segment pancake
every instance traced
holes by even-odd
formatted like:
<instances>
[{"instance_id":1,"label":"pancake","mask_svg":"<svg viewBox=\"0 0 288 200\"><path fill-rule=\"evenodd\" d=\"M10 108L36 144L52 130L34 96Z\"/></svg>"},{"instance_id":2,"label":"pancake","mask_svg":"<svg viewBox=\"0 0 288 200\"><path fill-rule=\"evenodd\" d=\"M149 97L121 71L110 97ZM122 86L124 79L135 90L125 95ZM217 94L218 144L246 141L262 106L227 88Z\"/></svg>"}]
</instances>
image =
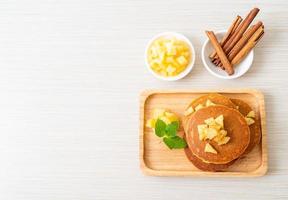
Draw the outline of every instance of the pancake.
<instances>
[{"instance_id":1,"label":"pancake","mask_svg":"<svg viewBox=\"0 0 288 200\"><path fill-rule=\"evenodd\" d=\"M204 162L192 153L192 152L187 146L184 150L186 156L194 166L201 170L206 171L225 171L225 169L226 169L236 161L237 160L234 160L226 164L220 164L206 163ZM184 139L186 139L185 137L184 135Z\"/></svg>"},{"instance_id":2,"label":"pancake","mask_svg":"<svg viewBox=\"0 0 288 200\"><path fill-rule=\"evenodd\" d=\"M225 164L219 164L207 163L203 162L203 161L193 154L189 148L185 148L184 151L186 155L187 158L191 161L194 166L201 170L206 171L212 171L216 172L223 171L233 164L237 159Z\"/></svg>"},{"instance_id":3,"label":"pancake","mask_svg":"<svg viewBox=\"0 0 288 200\"><path fill-rule=\"evenodd\" d=\"M187 109L192 106L194 108L200 104L205 105L207 101L208 100L209 100L215 104L219 105L228 106L226 107L237 109L237 106L227 97L223 95L216 93L211 93L209 94L203 95L193 100L186 109ZM185 126L189 117L191 114L189 115L184 117L183 120L183 125L185 131Z\"/></svg>"},{"instance_id":4,"label":"pancake","mask_svg":"<svg viewBox=\"0 0 288 200\"><path fill-rule=\"evenodd\" d=\"M196 156L195 156L191 150L188 147L184 149L186 156L193 165L199 169L205 171L223 171L233 164L236 160L234 160L226 164L216 164L204 162ZM216 93L207 95L204 95L196 99L192 102L190 104L188 107L193 106L193 108L194 108L201 103L201 104L205 104L208 99L214 103L216 104L225 105L232 108L236 108L236 106L226 97L222 95ZM184 132L186 132L187 126L190 123L185 123L189 120L189 116L184 119L182 125L183 123ZM184 138L186 139L185 136L184 134Z\"/></svg>"},{"instance_id":5,"label":"pancake","mask_svg":"<svg viewBox=\"0 0 288 200\"><path fill-rule=\"evenodd\" d=\"M205 105L207 100L209 100L213 102L215 104L223 105L228 107L236 109L236 107L230 99L230 98L227 97L223 95L216 93L212 93L204 95L203 95L195 99L191 102L187 108L189 108L191 105L194 109L197 105L201 104Z\"/></svg>"},{"instance_id":6,"label":"pancake","mask_svg":"<svg viewBox=\"0 0 288 200\"><path fill-rule=\"evenodd\" d=\"M216 164L204 162L199 158L193 154L189 147L186 147L184 150L186 156L193 165L199 169L205 171L212 171L216 172L223 171L233 164L237 159L225 164ZM185 133L186 124L183 124L184 130ZM184 134L183 138L186 140L186 134Z\"/></svg>"},{"instance_id":7,"label":"pancake","mask_svg":"<svg viewBox=\"0 0 288 200\"><path fill-rule=\"evenodd\" d=\"M255 123L250 125L249 127L250 129L250 142L247 148L244 153L246 154L250 152L260 141L261 139L261 135L260 120L258 115L256 113L255 118ZM252 111L252 108L245 102L239 99L231 99L232 102L237 106L240 113L245 117L246 117L249 112Z\"/></svg>"},{"instance_id":8,"label":"pancake","mask_svg":"<svg viewBox=\"0 0 288 200\"><path fill-rule=\"evenodd\" d=\"M223 95L216 93L212 93L204 95L203 95L193 100L186 109L187 109L192 106L193 108L193 109L200 104L205 105L207 101L208 100L209 100L215 104L219 105L228 106L226 107L237 109L236 105L227 97ZM188 118L191 114L189 115L184 117L183 120L183 125L188 119Z\"/></svg>"},{"instance_id":9,"label":"pancake","mask_svg":"<svg viewBox=\"0 0 288 200\"><path fill-rule=\"evenodd\" d=\"M250 131L245 119L241 113L237 110L220 105L210 106L199 110L189 117L189 119L186 123L186 131L187 143L190 149L194 155L205 162L216 164L225 164L230 162L234 160L243 154L249 144L250 138ZM198 131L197 125L204 124L204 120L205 120L211 117L217 118L220 114L224 116L224 129L228 132L227 136L231 138L228 143L220 146L214 141L209 141L209 142L214 148L218 152L217 154L209 153L204 151L206 145L208 141L200 141Z\"/></svg>"}]
</instances>

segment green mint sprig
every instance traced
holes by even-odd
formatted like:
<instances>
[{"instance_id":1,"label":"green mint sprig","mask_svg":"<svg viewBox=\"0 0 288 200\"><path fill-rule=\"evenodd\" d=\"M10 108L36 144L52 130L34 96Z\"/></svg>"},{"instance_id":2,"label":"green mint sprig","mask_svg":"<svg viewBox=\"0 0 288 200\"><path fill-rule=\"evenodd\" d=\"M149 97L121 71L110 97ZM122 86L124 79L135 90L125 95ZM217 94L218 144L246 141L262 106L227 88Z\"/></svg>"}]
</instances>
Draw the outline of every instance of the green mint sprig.
<instances>
[{"instance_id":1,"label":"green mint sprig","mask_svg":"<svg viewBox=\"0 0 288 200\"><path fill-rule=\"evenodd\" d=\"M171 149L181 149L186 147L187 145L186 141L182 138L176 135L179 128L179 122L177 121L171 122L170 124L166 124L165 122L160 119L157 119L155 126L155 134L159 137L163 138L164 143Z\"/></svg>"}]
</instances>

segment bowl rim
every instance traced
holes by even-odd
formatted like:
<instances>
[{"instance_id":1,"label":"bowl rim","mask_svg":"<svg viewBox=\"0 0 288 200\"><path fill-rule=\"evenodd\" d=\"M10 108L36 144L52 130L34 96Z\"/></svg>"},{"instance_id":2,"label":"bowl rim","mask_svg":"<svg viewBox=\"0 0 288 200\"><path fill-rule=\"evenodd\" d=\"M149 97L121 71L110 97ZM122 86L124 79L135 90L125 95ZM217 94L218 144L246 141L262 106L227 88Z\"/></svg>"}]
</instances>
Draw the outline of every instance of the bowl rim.
<instances>
[{"instance_id":1,"label":"bowl rim","mask_svg":"<svg viewBox=\"0 0 288 200\"><path fill-rule=\"evenodd\" d=\"M146 45L145 52L145 62L146 66L152 75L157 78L161 80L168 81L175 81L183 78L191 72L194 66L196 57L195 50L193 45L191 41L184 35L180 33L176 32L166 31L167 32L162 32L157 34L149 40L148 44ZM174 36L179 39L184 40L188 45L191 51L192 57L192 58L184 71L183 71L179 74L175 76L167 77L162 76L153 71L150 66L148 62L148 58L147 57L149 48L154 41L159 38L164 36Z\"/></svg>"},{"instance_id":2,"label":"bowl rim","mask_svg":"<svg viewBox=\"0 0 288 200\"><path fill-rule=\"evenodd\" d=\"M242 72L235 75L230 76L226 75L224 76L214 72L215 71L212 71L206 62L204 53L206 48L207 48L207 44L210 42L208 38L207 38L205 42L203 44L201 51L201 56L202 62L204 65L204 66L208 72L218 78L225 79L235 79L240 77L246 73L251 67L254 59L254 49L252 49L244 59L244 60L248 58L246 57L250 54L252 55L251 62L247 65L249 65L246 70L242 71ZM217 37L217 34L222 34L227 32L227 30L219 30L221 31L216 31L215 34Z\"/></svg>"}]
</instances>

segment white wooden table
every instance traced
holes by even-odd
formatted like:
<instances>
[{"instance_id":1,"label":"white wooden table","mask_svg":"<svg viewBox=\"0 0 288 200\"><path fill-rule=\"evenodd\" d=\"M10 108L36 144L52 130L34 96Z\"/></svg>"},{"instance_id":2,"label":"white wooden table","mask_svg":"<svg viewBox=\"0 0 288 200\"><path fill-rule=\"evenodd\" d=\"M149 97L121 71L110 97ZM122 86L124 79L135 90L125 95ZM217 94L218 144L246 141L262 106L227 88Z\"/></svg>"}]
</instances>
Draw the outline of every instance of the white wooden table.
<instances>
[{"instance_id":1,"label":"white wooden table","mask_svg":"<svg viewBox=\"0 0 288 200\"><path fill-rule=\"evenodd\" d=\"M0 177L0 200L48 200L143 199L169 199L173 200L194 199L288 199L288 91L288 23L288 2L284 0L238 1L223 1L203 0L199 1L179 0L169 1L125 0L121 1L69 0L44 0L10 1L0 1ZM227 88L227 87L260 89L265 93L268 122L269 172L264 178L182 178L148 177L143 175L139 169L138 150L138 128L139 110L138 99L140 91L148 88L187 89L200 88L204 89ZM200 57L201 46L206 37L203 31L207 29L218 30L227 28L236 14L245 15L254 5L262 9L258 18L264 21L266 33L256 50L256 55L253 67L246 75L236 80L221 80L213 77L204 69ZM146 43L154 34L168 30L180 32L188 36L195 45L197 54L196 65L193 71L185 79L175 82L161 82L152 77L145 68L143 54Z\"/></svg>"}]
</instances>

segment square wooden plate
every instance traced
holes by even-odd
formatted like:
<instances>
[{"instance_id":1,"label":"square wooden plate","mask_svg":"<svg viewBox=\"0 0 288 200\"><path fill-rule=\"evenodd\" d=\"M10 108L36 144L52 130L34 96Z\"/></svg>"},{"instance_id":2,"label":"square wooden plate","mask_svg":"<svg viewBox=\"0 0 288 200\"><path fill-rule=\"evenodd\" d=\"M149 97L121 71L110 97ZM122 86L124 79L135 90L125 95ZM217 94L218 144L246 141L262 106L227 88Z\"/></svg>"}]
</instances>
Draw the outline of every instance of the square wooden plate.
<instances>
[{"instance_id":1,"label":"square wooden plate","mask_svg":"<svg viewBox=\"0 0 288 200\"><path fill-rule=\"evenodd\" d=\"M210 176L251 177L264 175L267 171L268 165L267 161L266 124L264 97L262 93L256 90L248 89L230 89L228 90L147 90L143 92L140 97L140 166L143 172L148 175L159 176ZM201 95L215 92L219 93L231 98L236 98L241 99L248 103L259 116L261 120L262 140L248 155L236 162L224 172L205 172L198 169L187 159L183 149L177 150L172 150L168 149L161 139L154 134L153 130L145 126L146 120L152 118L152 110L155 108L165 108L170 110L181 116L183 116L184 111L192 100L193 99Z\"/></svg>"}]
</instances>

